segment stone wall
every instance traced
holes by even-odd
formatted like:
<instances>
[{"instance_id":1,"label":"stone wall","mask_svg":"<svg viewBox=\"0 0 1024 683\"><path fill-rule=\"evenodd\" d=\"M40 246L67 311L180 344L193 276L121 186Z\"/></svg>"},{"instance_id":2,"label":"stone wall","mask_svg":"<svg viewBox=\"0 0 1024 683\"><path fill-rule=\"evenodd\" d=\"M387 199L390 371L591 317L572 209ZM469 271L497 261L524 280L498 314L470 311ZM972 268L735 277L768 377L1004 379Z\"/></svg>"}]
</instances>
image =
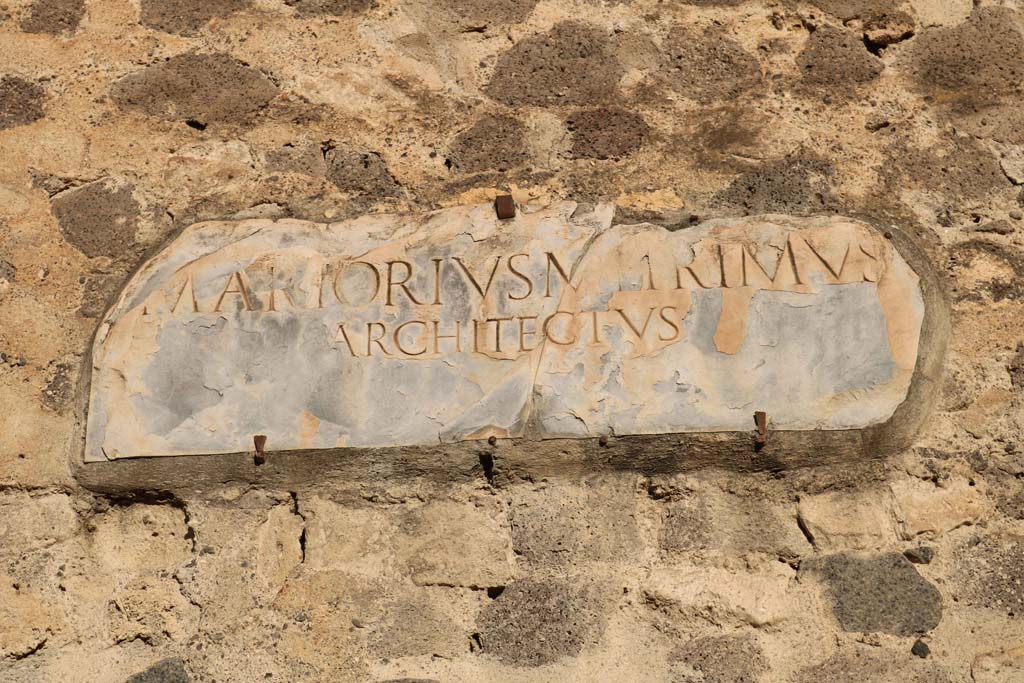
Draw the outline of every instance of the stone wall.
<instances>
[{"instance_id":1,"label":"stone wall","mask_svg":"<svg viewBox=\"0 0 1024 683\"><path fill-rule=\"evenodd\" d=\"M1011 0L624 1L566 0L6 0L0 4L0 682L149 683L287 681L637 681L799 683L814 681L994 683L1024 680L1024 242L1024 15ZM322 222L382 211L417 211L488 200L507 190L523 203L614 201L617 223L650 221L681 230L709 218L771 213L855 216L909 234L944 279L953 330L934 407L912 447L887 458L844 463L822 439L816 466L781 469L759 461L683 471L644 453L571 465L574 453L535 453L568 464L553 471L506 461L496 447L435 467L356 463L328 481L260 475L254 465L204 474L204 487L175 486L96 487L81 472L83 366L100 318L135 268L182 229L198 220L287 216Z\"/></svg>"}]
</instances>

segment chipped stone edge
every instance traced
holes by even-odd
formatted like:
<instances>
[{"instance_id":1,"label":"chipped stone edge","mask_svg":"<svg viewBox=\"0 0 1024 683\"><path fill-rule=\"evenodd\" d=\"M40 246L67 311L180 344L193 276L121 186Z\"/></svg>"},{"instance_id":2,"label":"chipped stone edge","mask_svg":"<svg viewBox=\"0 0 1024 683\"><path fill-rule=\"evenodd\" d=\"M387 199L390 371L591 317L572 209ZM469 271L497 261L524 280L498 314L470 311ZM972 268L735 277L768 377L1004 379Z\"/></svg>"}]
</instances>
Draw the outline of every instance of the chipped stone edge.
<instances>
[{"instance_id":1,"label":"chipped stone edge","mask_svg":"<svg viewBox=\"0 0 1024 683\"><path fill-rule=\"evenodd\" d=\"M489 454L496 468L506 475L522 477L577 477L598 471L632 471L644 474L676 472L713 466L736 471L766 471L885 458L910 447L931 412L939 391L950 330L950 308L946 287L923 249L906 232L895 225L853 213L793 217L774 213L746 217L781 222L846 216L888 236L894 247L919 277L925 310L920 333L917 363L905 398L887 421L863 429L772 431L764 448L755 452L753 423L750 431L689 433L613 437L602 444L600 439L506 439L492 446L478 442L462 442L432 446L269 451L265 464L255 465L252 452L193 456L168 456L85 463L86 429L94 341L108 314L97 319L79 378L75 403L76 425L69 448L70 472L83 487L99 493L119 495L166 491L179 496L211 495L220 488L233 485L287 488L325 487L342 483L425 480L437 484L465 482L484 477L483 454ZM111 299L111 306L121 299L126 287L146 264L191 226L185 226L152 251ZM705 223L730 217L716 215ZM613 221L612 226L635 223Z\"/></svg>"}]
</instances>

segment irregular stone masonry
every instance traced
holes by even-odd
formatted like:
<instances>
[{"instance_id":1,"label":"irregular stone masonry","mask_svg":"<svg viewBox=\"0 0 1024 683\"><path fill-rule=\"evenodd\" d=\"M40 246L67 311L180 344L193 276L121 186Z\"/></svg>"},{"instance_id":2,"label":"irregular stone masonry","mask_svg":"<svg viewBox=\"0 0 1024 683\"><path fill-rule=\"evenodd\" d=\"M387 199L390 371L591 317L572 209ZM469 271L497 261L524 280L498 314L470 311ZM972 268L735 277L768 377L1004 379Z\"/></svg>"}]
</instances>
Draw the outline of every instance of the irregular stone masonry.
<instances>
[{"instance_id":1,"label":"irregular stone masonry","mask_svg":"<svg viewBox=\"0 0 1024 683\"><path fill-rule=\"evenodd\" d=\"M0 683L541 683L603 680L646 683L1017 683L1024 679L1024 13L1009 0L11 0L0 4ZM580 218L601 204L605 233L643 225L621 243L637 288L616 293L648 298L640 255L669 260L670 252L703 234L705 255L678 253L677 265L690 266L707 287L676 291L672 266L655 273L659 301L645 333L650 360L686 348L731 363L751 344L756 355L779 352L765 344L759 299L788 299L791 314L821 320L815 297L852 297L865 307L845 317L842 338L856 340L829 362L800 345L779 386L795 385L808 368L830 384L853 368L866 375L878 370L878 283L823 285L818 294L760 289L730 317L746 327L719 336L719 309L699 302L747 294L717 284L715 240L700 231L722 219L780 214L869 226L872 245L893 249L918 276L924 312L911 382L886 423L861 429L779 429L789 403L778 390L732 403L743 431L625 436L608 432L598 438L487 438L417 447L275 451L285 442L271 433L258 466L250 425L241 426L229 441L247 452L83 462L94 339L121 294L139 283L143 268L209 221L233 229L247 221L306 229L321 236L362 216L418 216L478 205L492 219L495 195L514 195L521 225L533 208L573 203ZM365 353L367 322L387 322L372 358L352 358L343 338L329 348L344 360L423 367L438 362L427 327L426 353L398 357L395 323L435 320L392 285L393 318L355 319L325 287L330 314L289 312L280 280L271 313L269 270L242 259L243 270L196 273L197 314L180 307L172 320L198 323L319 317L330 343L345 321L354 351ZM535 352L519 351L519 321L502 322L502 359L471 352L471 324L504 314L452 316L463 321L462 353L439 335L439 348L458 374L472 357L501 367ZM462 260L488 295L521 295L530 287L489 256ZM542 328L547 250L570 277L583 276L561 249L529 251L532 311ZM155 403L195 395L193 353L176 363ZM417 253L405 285L418 301L432 300L434 255ZM687 401L687 383L655 362L644 389ZM657 313L689 293L684 335L669 346L658 347L673 330ZM227 354L207 367L243 377L253 354ZM481 298L460 265L449 258L446 277L476 303ZM767 441L757 450L752 415L769 399ZM786 242L754 250L770 277ZM629 324L613 310L601 332L636 338ZM589 316L563 355L587 353ZM638 332L654 303L622 307ZM316 280L287 289L296 306L307 305ZM419 325L399 335L405 349L424 347ZM459 402L457 388L436 386L429 401ZM392 399L394 418L376 433L395 428L411 411ZM841 407L877 406L861 387ZM355 401L384 389L343 383ZM797 255L824 280L832 279L812 253ZM276 278L299 278L302 269L274 263ZM752 379L767 368L724 374L725 380ZM804 339L816 335L813 325L788 320ZM272 385L266 405L292 406ZM493 321L479 342L495 354ZM139 419L158 422L171 414L142 409ZM386 298L387 260L375 261ZM552 264L552 297L565 291ZM582 424L566 410L559 430ZM233 272L242 273L212 313ZM603 392L576 393L584 407ZM358 266L350 288L372 273ZM305 385L284 374L274 386ZM557 340L567 316L550 323Z\"/></svg>"}]
</instances>

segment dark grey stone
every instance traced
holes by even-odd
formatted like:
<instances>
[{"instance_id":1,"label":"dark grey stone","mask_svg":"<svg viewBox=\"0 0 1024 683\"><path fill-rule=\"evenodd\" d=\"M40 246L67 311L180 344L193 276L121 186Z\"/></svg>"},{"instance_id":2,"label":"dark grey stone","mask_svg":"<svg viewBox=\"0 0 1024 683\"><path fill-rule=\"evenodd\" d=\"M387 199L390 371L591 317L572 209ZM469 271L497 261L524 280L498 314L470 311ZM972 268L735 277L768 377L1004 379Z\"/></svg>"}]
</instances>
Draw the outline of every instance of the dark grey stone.
<instances>
[{"instance_id":1,"label":"dark grey stone","mask_svg":"<svg viewBox=\"0 0 1024 683\"><path fill-rule=\"evenodd\" d=\"M43 391L41 399L45 406L54 411L60 411L67 405L73 395L74 387L70 374L72 368L67 364L61 363L56 366L52 377Z\"/></svg>"},{"instance_id":2,"label":"dark grey stone","mask_svg":"<svg viewBox=\"0 0 1024 683\"><path fill-rule=\"evenodd\" d=\"M66 241L88 257L106 256L116 258L129 252L135 244L140 212L140 206L132 196L132 185L116 183L113 179L103 179L56 195L51 200L51 211L57 220L60 231Z\"/></svg>"},{"instance_id":3,"label":"dark grey stone","mask_svg":"<svg viewBox=\"0 0 1024 683\"><path fill-rule=\"evenodd\" d=\"M336 149L326 151L327 178L341 190L355 194L377 196L396 196L399 192L399 185L389 171L380 155L374 152L355 152Z\"/></svg>"},{"instance_id":4,"label":"dark grey stone","mask_svg":"<svg viewBox=\"0 0 1024 683\"><path fill-rule=\"evenodd\" d=\"M57 35L73 33L78 27L85 14L85 0L35 0L31 6L29 14L20 25L24 32Z\"/></svg>"},{"instance_id":5,"label":"dark grey stone","mask_svg":"<svg viewBox=\"0 0 1024 683\"><path fill-rule=\"evenodd\" d=\"M166 61L129 74L114 84L111 91L112 98L118 106L168 120L191 121L198 125L205 125L212 122L240 122L246 120L263 108L278 92L276 85L262 73L222 53L188 53L174 56Z\"/></svg>"},{"instance_id":6,"label":"dark grey stone","mask_svg":"<svg viewBox=\"0 0 1024 683\"><path fill-rule=\"evenodd\" d=\"M934 556L934 550L929 547L924 546L905 550L903 554L910 562L917 564L926 564L930 563Z\"/></svg>"},{"instance_id":7,"label":"dark grey stone","mask_svg":"<svg viewBox=\"0 0 1024 683\"><path fill-rule=\"evenodd\" d=\"M190 678L181 659L176 657L162 660L147 669L128 678L125 683L190 683Z\"/></svg>"},{"instance_id":8,"label":"dark grey stone","mask_svg":"<svg viewBox=\"0 0 1024 683\"><path fill-rule=\"evenodd\" d=\"M942 617L942 600L940 592L919 574L914 566L902 555L895 552L877 555L836 554L806 563L807 567L819 574L826 584L834 613L842 628L847 631L882 632L903 636L927 633L938 625Z\"/></svg>"},{"instance_id":9,"label":"dark grey stone","mask_svg":"<svg viewBox=\"0 0 1024 683\"><path fill-rule=\"evenodd\" d=\"M484 654L490 654L509 664L521 666L537 666L578 655L586 645L596 643L604 629L604 618L594 597L586 590L573 585L552 580L522 579L511 584L483 609L478 619L479 640Z\"/></svg>"},{"instance_id":10,"label":"dark grey stone","mask_svg":"<svg viewBox=\"0 0 1024 683\"><path fill-rule=\"evenodd\" d=\"M703 102L732 98L757 86L762 78L760 65L756 57L746 51L720 27L709 28L701 33L684 26L677 26L670 31L666 44L666 58L662 69L669 86L686 97Z\"/></svg>"},{"instance_id":11,"label":"dark grey stone","mask_svg":"<svg viewBox=\"0 0 1024 683\"><path fill-rule=\"evenodd\" d=\"M558 23L547 33L524 38L499 57L494 75L484 90L494 99L509 105L533 105L540 106L597 104L611 99L624 69L615 56L608 35L597 27L574 21Z\"/></svg>"},{"instance_id":12,"label":"dark grey stone","mask_svg":"<svg viewBox=\"0 0 1024 683\"><path fill-rule=\"evenodd\" d=\"M32 123L44 116L44 90L40 85L16 76L2 76L0 80L0 130L11 128Z\"/></svg>"},{"instance_id":13,"label":"dark grey stone","mask_svg":"<svg viewBox=\"0 0 1024 683\"><path fill-rule=\"evenodd\" d=\"M449 146L448 158L454 171L472 173L491 170L505 171L525 163L530 159L525 141L526 131L525 126L517 119L511 116L484 115L469 128L456 135Z\"/></svg>"},{"instance_id":14,"label":"dark grey stone","mask_svg":"<svg viewBox=\"0 0 1024 683\"><path fill-rule=\"evenodd\" d=\"M995 536L983 539L973 539L955 550L955 565L958 569L958 580L964 587L963 594L966 603L971 606L991 609L1016 619L1024 618L1024 584L1020 581L1024 573L1024 536Z\"/></svg>"},{"instance_id":15,"label":"dark grey stone","mask_svg":"<svg viewBox=\"0 0 1024 683\"><path fill-rule=\"evenodd\" d=\"M755 637L747 635L737 636L728 635L699 637L675 648L668 654L673 671L679 675L671 680L683 683L756 683L761 680L761 675L768 670L768 664ZM690 674L688 670L696 671L696 676Z\"/></svg>"},{"instance_id":16,"label":"dark grey stone","mask_svg":"<svg viewBox=\"0 0 1024 683\"><path fill-rule=\"evenodd\" d=\"M650 130L643 117L636 113L615 106L595 109L575 111L567 120L567 125L573 136L571 153L574 158L595 158L599 159L620 158L639 150Z\"/></svg>"},{"instance_id":17,"label":"dark grey stone","mask_svg":"<svg viewBox=\"0 0 1024 683\"><path fill-rule=\"evenodd\" d=\"M285 0L285 4L294 8L297 14L302 17L325 15L334 16L341 16L361 14L374 6L374 0Z\"/></svg>"},{"instance_id":18,"label":"dark grey stone","mask_svg":"<svg viewBox=\"0 0 1024 683\"><path fill-rule=\"evenodd\" d=\"M797 64L802 72L802 83L827 88L831 93L838 85L850 85L868 82L878 77L884 68L880 59L868 51L861 36L847 30L823 26L819 28L812 34L803 50L797 57Z\"/></svg>"},{"instance_id":19,"label":"dark grey stone","mask_svg":"<svg viewBox=\"0 0 1024 683\"><path fill-rule=\"evenodd\" d=\"M914 643L911 649L912 654L923 659L928 657L930 654L930 649L926 643L919 639L917 639Z\"/></svg>"},{"instance_id":20,"label":"dark grey stone","mask_svg":"<svg viewBox=\"0 0 1024 683\"><path fill-rule=\"evenodd\" d=\"M176 34L188 34L200 28L214 18L227 16L248 6L248 0L140 0L140 20L143 25L164 32Z\"/></svg>"},{"instance_id":21,"label":"dark grey stone","mask_svg":"<svg viewBox=\"0 0 1024 683\"><path fill-rule=\"evenodd\" d=\"M837 206L837 201L831 191L830 180L834 174L834 167L827 161L810 158L788 158L766 163L737 177L724 189L715 195L714 203L733 210L739 210L748 215L764 213L790 213L798 215L814 214L834 210Z\"/></svg>"}]
</instances>

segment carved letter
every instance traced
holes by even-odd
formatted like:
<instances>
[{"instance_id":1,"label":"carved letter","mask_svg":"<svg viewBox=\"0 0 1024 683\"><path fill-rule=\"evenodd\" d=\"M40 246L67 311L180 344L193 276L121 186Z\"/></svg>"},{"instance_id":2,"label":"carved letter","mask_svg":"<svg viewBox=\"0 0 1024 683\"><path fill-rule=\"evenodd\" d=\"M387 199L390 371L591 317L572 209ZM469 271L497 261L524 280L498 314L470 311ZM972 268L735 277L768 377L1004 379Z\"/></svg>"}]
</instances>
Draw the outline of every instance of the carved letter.
<instances>
[{"instance_id":1,"label":"carved letter","mask_svg":"<svg viewBox=\"0 0 1024 683\"><path fill-rule=\"evenodd\" d=\"M867 250L863 244L859 244L859 249L862 254L870 259L872 263L868 264L864 264L863 271L863 280L867 282L878 282L878 272L879 260L877 256Z\"/></svg>"},{"instance_id":2,"label":"carved letter","mask_svg":"<svg viewBox=\"0 0 1024 683\"><path fill-rule=\"evenodd\" d=\"M530 320L535 321L539 318L535 315L533 316L518 316L517 319L519 322L519 352L525 352L532 351L536 347L525 348L525 337L528 335L532 337L536 335L536 328L532 331L525 331L525 322Z\"/></svg>"},{"instance_id":3,"label":"carved letter","mask_svg":"<svg viewBox=\"0 0 1024 683\"><path fill-rule=\"evenodd\" d=\"M214 312L220 312L224 297L228 294L236 294L241 296L245 311L252 311L251 301L242 280L241 272L235 271L229 278L214 308ZM232 282L237 282L237 289L231 289Z\"/></svg>"},{"instance_id":4,"label":"carved letter","mask_svg":"<svg viewBox=\"0 0 1024 683\"><path fill-rule=\"evenodd\" d=\"M642 340L647 329L652 316L657 307L651 307L648 312L642 328L638 329L629 318L626 314L623 309L615 309L633 332L637 336L638 340Z\"/></svg>"},{"instance_id":5,"label":"carved letter","mask_svg":"<svg viewBox=\"0 0 1024 683\"><path fill-rule=\"evenodd\" d=\"M424 326L424 332L426 329L426 324L424 321L416 320L411 320L403 323L396 327L393 334L393 338L395 345L400 352L407 355L414 356L423 355L426 351L426 342L423 343L423 348L418 351L410 351L405 349L402 345L400 334L402 330L407 326L416 324Z\"/></svg>"},{"instance_id":6,"label":"carved letter","mask_svg":"<svg viewBox=\"0 0 1024 683\"><path fill-rule=\"evenodd\" d=\"M441 267L443 259L436 258L432 260L435 265L435 278L434 299L432 303L435 305L441 305Z\"/></svg>"},{"instance_id":7,"label":"carved letter","mask_svg":"<svg viewBox=\"0 0 1024 683\"><path fill-rule=\"evenodd\" d=\"M493 282L496 272L501 260L500 254L496 259L485 287L482 288L470 270L465 264L460 257L454 257L454 259L459 265L465 273L473 287L477 290L481 297L485 299Z\"/></svg>"},{"instance_id":8,"label":"carved letter","mask_svg":"<svg viewBox=\"0 0 1024 683\"><path fill-rule=\"evenodd\" d=\"M386 327L383 323L377 322L367 323L367 356L372 356L372 344L376 343L380 348L384 355L390 356L391 355L384 346L381 340L386 337ZM375 326L380 327L380 336L374 338L372 335L372 331Z\"/></svg>"},{"instance_id":9,"label":"carved letter","mask_svg":"<svg viewBox=\"0 0 1024 683\"><path fill-rule=\"evenodd\" d=\"M561 345L565 346L574 344L576 341L576 335L574 334L572 338L566 341L560 341L555 339L550 332L550 325L555 318L560 315L570 315L570 325L574 318L574 314L569 311L557 311L544 320L542 326L542 332L545 338L557 345Z\"/></svg>"},{"instance_id":10,"label":"carved letter","mask_svg":"<svg viewBox=\"0 0 1024 683\"><path fill-rule=\"evenodd\" d=\"M842 260L838 269L832 266L824 257L813 245L808 239L804 238L804 242L817 259L824 265L830 275L837 281L841 280L842 275L848 259L850 251L850 246L848 243L843 254Z\"/></svg>"},{"instance_id":11,"label":"carved letter","mask_svg":"<svg viewBox=\"0 0 1024 683\"><path fill-rule=\"evenodd\" d=\"M488 318L486 322L496 322L496 339L495 352L501 352L501 323L507 321L511 321L512 317L505 317L501 318Z\"/></svg>"},{"instance_id":12,"label":"carved letter","mask_svg":"<svg viewBox=\"0 0 1024 683\"><path fill-rule=\"evenodd\" d=\"M647 289L656 290L657 288L654 281L653 271L651 261L650 254L646 254L642 259L647 265L648 277L648 285Z\"/></svg>"},{"instance_id":13,"label":"carved letter","mask_svg":"<svg viewBox=\"0 0 1024 683\"><path fill-rule=\"evenodd\" d=\"M673 341L679 338L682 331L679 325L676 321L678 318L678 309L674 306L662 306L659 312L659 317L674 330L672 336L667 337L660 333L658 336L659 340L664 341ZM666 311L673 311L676 315L675 319L666 316Z\"/></svg>"},{"instance_id":14,"label":"carved letter","mask_svg":"<svg viewBox=\"0 0 1024 683\"><path fill-rule=\"evenodd\" d=\"M338 324L338 330L334 342L344 341L353 357L358 357L348 336L343 323Z\"/></svg>"},{"instance_id":15,"label":"carved letter","mask_svg":"<svg viewBox=\"0 0 1024 683\"><path fill-rule=\"evenodd\" d=\"M551 297L551 267L553 265L565 283L571 287L570 279L561 265L552 252L546 252L547 260L546 289L544 297L547 298Z\"/></svg>"},{"instance_id":16,"label":"carved letter","mask_svg":"<svg viewBox=\"0 0 1024 683\"><path fill-rule=\"evenodd\" d=\"M598 325L598 310L591 310L592 324L592 341L590 345L600 345L601 343L599 336L600 332L600 329Z\"/></svg>"},{"instance_id":17,"label":"carved letter","mask_svg":"<svg viewBox=\"0 0 1024 683\"><path fill-rule=\"evenodd\" d=\"M271 265L270 272L271 286L268 305L268 311L276 311L276 302L275 295L276 291L275 284L275 268ZM295 304L287 290L283 289L281 291L285 299L290 306L294 308Z\"/></svg>"},{"instance_id":18,"label":"carved letter","mask_svg":"<svg viewBox=\"0 0 1024 683\"><path fill-rule=\"evenodd\" d=\"M180 289L174 305L171 310L172 315L173 314L177 313L178 308L184 296L186 289L188 290L191 303L191 313L199 313L198 303L195 296L193 280L191 275L187 277L187 278Z\"/></svg>"},{"instance_id":19,"label":"carved letter","mask_svg":"<svg viewBox=\"0 0 1024 683\"><path fill-rule=\"evenodd\" d=\"M512 255L508 259L508 267L512 274L522 280L528 287L527 292L521 296L516 296L509 292L509 298L513 300L522 300L527 298L533 293L533 285L531 280L525 275L514 267L514 259L521 256L529 259L529 255L524 253L520 253Z\"/></svg>"},{"instance_id":20,"label":"carved letter","mask_svg":"<svg viewBox=\"0 0 1024 683\"><path fill-rule=\"evenodd\" d=\"M456 352L461 353L461 321L455 320L455 335L443 335L439 334L439 321L434 320L433 323L433 351L435 354L439 353L439 339L456 339Z\"/></svg>"},{"instance_id":21,"label":"carved letter","mask_svg":"<svg viewBox=\"0 0 1024 683\"><path fill-rule=\"evenodd\" d=\"M353 261L345 264L344 267L339 268L332 282L332 289L335 296L339 303L355 305L360 306L368 304L374 300L379 293L381 282L381 277L379 272L373 264L363 261ZM360 265L370 269L374 278L374 287L373 292L365 302L359 303L348 301L344 295L343 291L339 290L339 279L350 267Z\"/></svg>"},{"instance_id":22,"label":"carved letter","mask_svg":"<svg viewBox=\"0 0 1024 683\"><path fill-rule=\"evenodd\" d=\"M392 299L392 291L393 287L400 287L414 304L421 305L423 304L416 299L406 285L413 275L413 268L411 263L403 260L387 261L388 271L388 277L386 301L386 305L390 306L394 305ZM405 278L399 282L395 282L393 278L393 272L395 264L402 264L406 269Z\"/></svg>"}]
</instances>

